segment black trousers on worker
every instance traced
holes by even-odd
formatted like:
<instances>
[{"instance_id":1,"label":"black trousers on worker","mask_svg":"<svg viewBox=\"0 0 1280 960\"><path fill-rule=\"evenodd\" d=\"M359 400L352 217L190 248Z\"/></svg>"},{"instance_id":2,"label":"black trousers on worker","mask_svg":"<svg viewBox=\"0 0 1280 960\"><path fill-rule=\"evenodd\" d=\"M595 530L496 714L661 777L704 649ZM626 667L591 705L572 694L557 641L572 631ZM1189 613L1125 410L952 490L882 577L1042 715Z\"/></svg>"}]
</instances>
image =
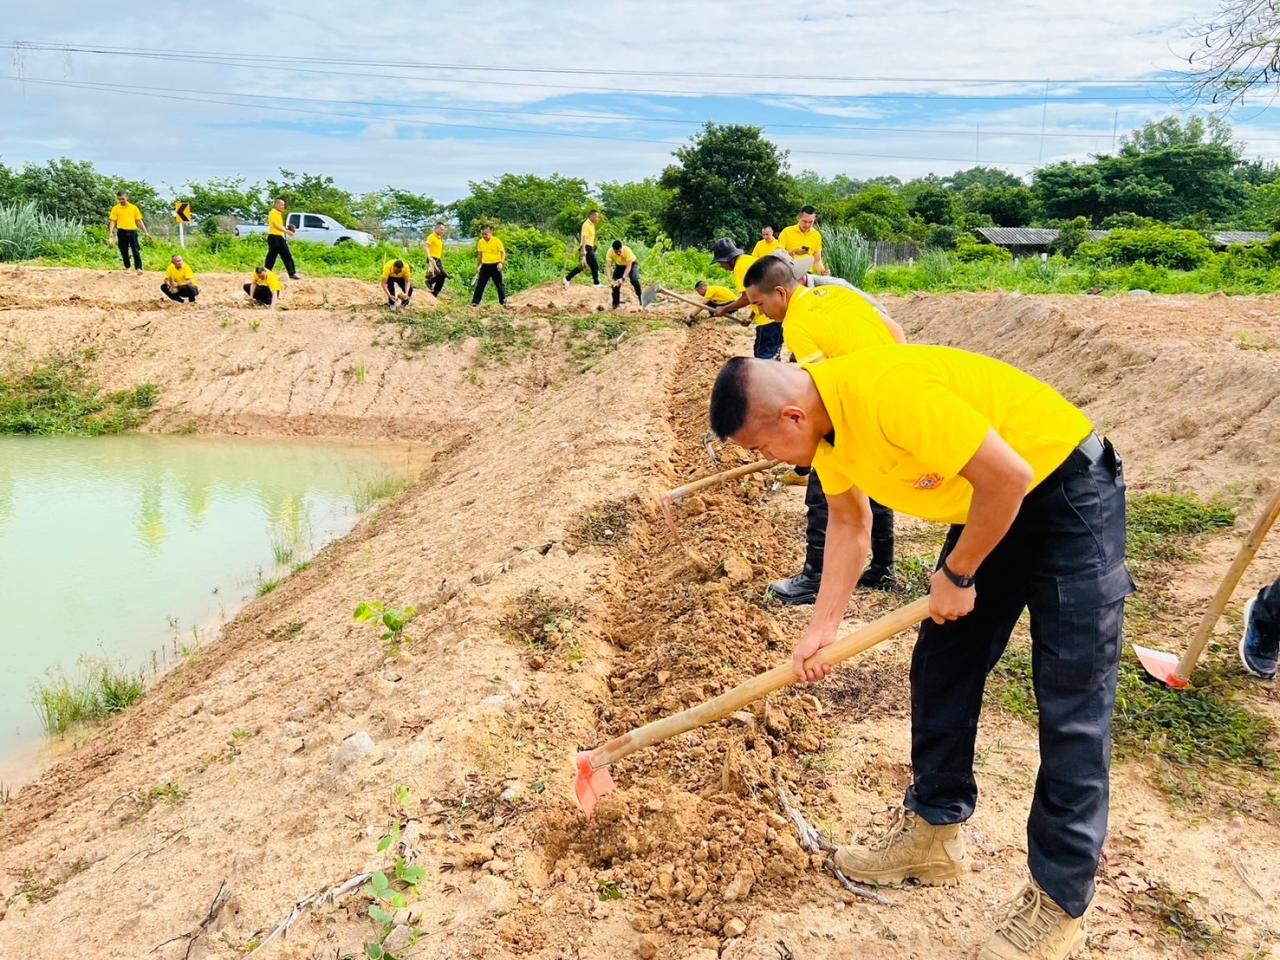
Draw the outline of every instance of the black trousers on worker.
<instances>
[{"instance_id":1,"label":"black trousers on worker","mask_svg":"<svg viewBox=\"0 0 1280 960\"><path fill-rule=\"evenodd\" d=\"M166 283L161 285L162 292L170 299L179 302L186 300L193 303L197 300L198 288L193 284L188 283L180 285L172 291Z\"/></svg>"},{"instance_id":2,"label":"black trousers on worker","mask_svg":"<svg viewBox=\"0 0 1280 960\"><path fill-rule=\"evenodd\" d=\"M130 256L132 253L132 267L139 271L143 268L140 248L139 233L136 229L132 230L118 229L116 233L117 246L122 259L124 268L128 270L131 266Z\"/></svg>"},{"instance_id":3,"label":"black trousers on worker","mask_svg":"<svg viewBox=\"0 0 1280 960\"><path fill-rule=\"evenodd\" d=\"M927 619L920 629L911 664L912 752L913 781L904 803L927 822L938 825L962 822L972 814L978 797L973 767L976 733L987 675L998 661L1024 608L1030 608L1032 680L1039 711L1040 764L1027 829L1029 868L1034 879L1071 917L1081 916L1094 894L1094 877L1107 828L1112 715L1121 650L1124 602L1134 586L1125 566L1125 490L1121 462L1110 443L1091 436L1026 497L1010 529L976 572L976 608L968 615L940 626ZM940 556L949 554L964 527L952 526Z\"/></svg>"},{"instance_id":4,"label":"black trousers on worker","mask_svg":"<svg viewBox=\"0 0 1280 960\"><path fill-rule=\"evenodd\" d=\"M756 326L753 354L756 359L779 360L783 343L782 323L771 322L766 324Z\"/></svg>"},{"instance_id":5,"label":"black trousers on worker","mask_svg":"<svg viewBox=\"0 0 1280 960\"><path fill-rule=\"evenodd\" d=\"M612 280L616 282L627 277L637 297L638 302L642 302L642 293L639 274L638 262L633 262L627 266L615 265L612 272ZM619 307L621 298L621 284L613 285L611 291L613 309Z\"/></svg>"},{"instance_id":6,"label":"black trousers on worker","mask_svg":"<svg viewBox=\"0 0 1280 960\"><path fill-rule=\"evenodd\" d=\"M432 295L438 297L445 284L448 277L440 258L429 257L429 268L434 270L430 277L429 284L429 289Z\"/></svg>"},{"instance_id":7,"label":"black trousers on worker","mask_svg":"<svg viewBox=\"0 0 1280 960\"><path fill-rule=\"evenodd\" d=\"M296 268L286 236L268 234L267 239L268 252L264 264L268 270L272 270L278 258L283 261L288 277L296 279Z\"/></svg>"},{"instance_id":8,"label":"black trousers on worker","mask_svg":"<svg viewBox=\"0 0 1280 960\"><path fill-rule=\"evenodd\" d=\"M828 503L816 470L811 470L809 474L805 500L807 511L806 542L806 567L811 568L814 574L820 576L823 568L826 534L829 512ZM871 500L872 521L871 540L871 564L892 571L894 560L894 515L891 509Z\"/></svg>"},{"instance_id":9,"label":"black trousers on worker","mask_svg":"<svg viewBox=\"0 0 1280 960\"><path fill-rule=\"evenodd\" d=\"M487 285L491 279L496 288L500 305L506 303L506 294L503 273L497 263L481 264L478 274L472 301L473 306L479 305Z\"/></svg>"},{"instance_id":10,"label":"black trousers on worker","mask_svg":"<svg viewBox=\"0 0 1280 960\"><path fill-rule=\"evenodd\" d=\"M1257 595L1251 614L1255 629L1265 638L1273 638L1280 637L1280 577L1275 582L1262 588Z\"/></svg>"},{"instance_id":11,"label":"black trousers on worker","mask_svg":"<svg viewBox=\"0 0 1280 960\"><path fill-rule=\"evenodd\" d=\"M586 267L591 271L594 285L599 286L599 264L596 255L596 247L592 246L586 246L584 250L584 258ZM576 276L583 271L584 267L581 262L566 275L566 280L571 281Z\"/></svg>"},{"instance_id":12,"label":"black trousers on worker","mask_svg":"<svg viewBox=\"0 0 1280 960\"><path fill-rule=\"evenodd\" d=\"M246 294L251 294L257 303L268 306L272 304L272 290L265 284L258 284L255 290L250 283L244 283L243 288Z\"/></svg>"},{"instance_id":13,"label":"black trousers on worker","mask_svg":"<svg viewBox=\"0 0 1280 960\"><path fill-rule=\"evenodd\" d=\"M397 291L401 294L405 295L407 299L411 300L414 289L412 282L403 277L392 276L387 278L388 289L389 291L388 304L393 306L396 302L396 295Z\"/></svg>"}]
</instances>

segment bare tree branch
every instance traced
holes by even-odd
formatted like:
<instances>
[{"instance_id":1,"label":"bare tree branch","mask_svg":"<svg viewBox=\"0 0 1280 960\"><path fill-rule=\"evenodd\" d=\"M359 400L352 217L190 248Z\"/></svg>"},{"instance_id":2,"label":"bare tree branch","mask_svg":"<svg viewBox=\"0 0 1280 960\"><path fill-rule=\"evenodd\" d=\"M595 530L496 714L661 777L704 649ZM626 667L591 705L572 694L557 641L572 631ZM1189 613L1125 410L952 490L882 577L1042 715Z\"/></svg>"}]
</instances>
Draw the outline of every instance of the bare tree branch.
<instances>
[{"instance_id":1,"label":"bare tree branch","mask_svg":"<svg viewBox=\"0 0 1280 960\"><path fill-rule=\"evenodd\" d=\"M1280 88L1280 0L1218 0L1218 11L1212 17L1195 22L1187 34L1197 44L1186 57L1189 69L1178 89L1183 98L1193 103L1208 103L1226 108L1244 104L1249 96L1275 99Z\"/></svg>"}]
</instances>

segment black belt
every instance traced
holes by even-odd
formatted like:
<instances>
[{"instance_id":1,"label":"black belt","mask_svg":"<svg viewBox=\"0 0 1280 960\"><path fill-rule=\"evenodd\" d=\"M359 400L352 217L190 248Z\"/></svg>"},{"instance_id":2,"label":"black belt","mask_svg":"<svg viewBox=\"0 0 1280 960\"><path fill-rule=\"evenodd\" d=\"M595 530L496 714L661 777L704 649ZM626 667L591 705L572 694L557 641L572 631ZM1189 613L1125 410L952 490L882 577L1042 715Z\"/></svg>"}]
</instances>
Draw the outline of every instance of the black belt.
<instances>
[{"instance_id":1,"label":"black belt","mask_svg":"<svg viewBox=\"0 0 1280 960\"><path fill-rule=\"evenodd\" d=\"M1102 459L1105 452L1104 442L1094 431L1085 438L1078 445L1046 479L1057 476L1061 472L1069 468L1085 470Z\"/></svg>"}]
</instances>

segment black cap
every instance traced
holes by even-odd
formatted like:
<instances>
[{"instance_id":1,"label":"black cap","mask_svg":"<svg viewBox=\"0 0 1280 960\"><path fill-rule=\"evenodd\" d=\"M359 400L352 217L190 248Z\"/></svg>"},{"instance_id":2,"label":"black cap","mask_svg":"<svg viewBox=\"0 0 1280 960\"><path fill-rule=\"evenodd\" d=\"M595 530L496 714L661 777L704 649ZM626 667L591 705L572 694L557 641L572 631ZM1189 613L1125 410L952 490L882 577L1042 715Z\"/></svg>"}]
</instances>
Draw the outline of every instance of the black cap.
<instances>
[{"instance_id":1,"label":"black cap","mask_svg":"<svg viewBox=\"0 0 1280 960\"><path fill-rule=\"evenodd\" d=\"M729 238L720 238L715 241L713 246L712 253L713 260L718 263L726 262L744 254L743 250L737 246L735 242Z\"/></svg>"}]
</instances>

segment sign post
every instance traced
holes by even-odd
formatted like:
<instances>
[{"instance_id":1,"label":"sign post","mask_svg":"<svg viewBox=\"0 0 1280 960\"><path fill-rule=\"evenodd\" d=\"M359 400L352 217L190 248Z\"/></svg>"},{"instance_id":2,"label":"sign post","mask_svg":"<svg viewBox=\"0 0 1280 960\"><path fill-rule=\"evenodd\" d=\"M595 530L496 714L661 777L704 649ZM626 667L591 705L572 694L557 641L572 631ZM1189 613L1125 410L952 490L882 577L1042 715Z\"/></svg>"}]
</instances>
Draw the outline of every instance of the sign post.
<instances>
[{"instance_id":1,"label":"sign post","mask_svg":"<svg viewBox=\"0 0 1280 960\"><path fill-rule=\"evenodd\" d=\"M185 224L190 223L192 219L190 203L183 201L177 201L174 203L175 219L178 225L178 231L180 247L185 248L185 241L184 228Z\"/></svg>"}]
</instances>

